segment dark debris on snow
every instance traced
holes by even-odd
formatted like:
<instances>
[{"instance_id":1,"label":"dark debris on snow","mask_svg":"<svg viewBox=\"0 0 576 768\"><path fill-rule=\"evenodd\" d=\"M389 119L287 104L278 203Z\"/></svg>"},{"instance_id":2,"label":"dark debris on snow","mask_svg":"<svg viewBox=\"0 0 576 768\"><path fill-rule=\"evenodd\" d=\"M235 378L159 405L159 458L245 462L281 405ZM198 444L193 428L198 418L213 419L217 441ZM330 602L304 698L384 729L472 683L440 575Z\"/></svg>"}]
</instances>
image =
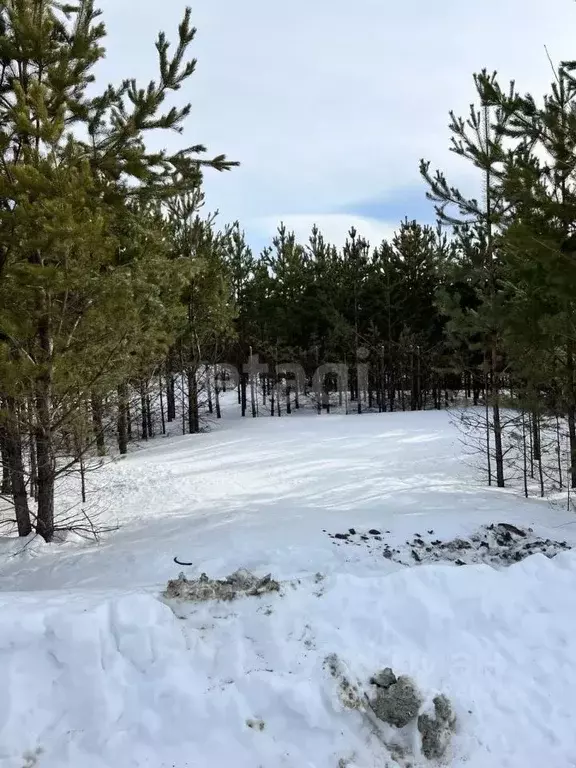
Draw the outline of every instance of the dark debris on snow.
<instances>
[{"instance_id":1,"label":"dark debris on snow","mask_svg":"<svg viewBox=\"0 0 576 768\"><path fill-rule=\"evenodd\" d=\"M529 555L539 553L551 558L558 553L573 548L565 541L557 541L536 536L531 528L523 528L505 522L484 526L467 538L456 538L444 541L435 537L434 530L427 530L428 538L418 533L400 547L394 547L384 539L384 535L391 532L372 529L365 533L351 527L347 533L327 533L336 543L366 547L372 554L380 554L385 558L404 565L437 562L452 562L458 566L474 563L488 563L492 565L508 565L522 560Z\"/></svg>"}]
</instances>

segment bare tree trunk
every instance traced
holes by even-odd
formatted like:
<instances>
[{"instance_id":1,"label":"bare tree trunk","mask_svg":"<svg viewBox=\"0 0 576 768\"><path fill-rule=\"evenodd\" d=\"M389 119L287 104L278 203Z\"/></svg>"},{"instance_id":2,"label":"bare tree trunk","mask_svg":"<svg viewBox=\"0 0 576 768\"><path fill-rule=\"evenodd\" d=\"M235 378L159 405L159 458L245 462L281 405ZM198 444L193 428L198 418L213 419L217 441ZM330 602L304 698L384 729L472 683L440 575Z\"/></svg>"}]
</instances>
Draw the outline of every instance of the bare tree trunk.
<instances>
[{"instance_id":1,"label":"bare tree trunk","mask_svg":"<svg viewBox=\"0 0 576 768\"><path fill-rule=\"evenodd\" d=\"M560 420L557 414L556 417L556 449L558 466L559 480L559 488L563 490L563 480L562 459L561 436Z\"/></svg>"},{"instance_id":2,"label":"bare tree trunk","mask_svg":"<svg viewBox=\"0 0 576 768\"><path fill-rule=\"evenodd\" d=\"M151 404L150 399L148 380L146 382L145 388L146 392L146 411L147 425L148 435L151 439L154 435Z\"/></svg>"},{"instance_id":3,"label":"bare tree trunk","mask_svg":"<svg viewBox=\"0 0 576 768\"><path fill-rule=\"evenodd\" d=\"M250 396L252 417L256 419L256 397L254 377L253 374L250 374ZM252 347L250 347L250 359L252 359Z\"/></svg>"},{"instance_id":4,"label":"bare tree trunk","mask_svg":"<svg viewBox=\"0 0 576 768\"><path fill-rule=\"evenodd\" d=\"M185 380L185 376L183 368L183 363L182 361L181 384L181 408L182 430L182 434L185 435L186 433L186 419L185 396L185 385L184 387Z\"/></svg>"},{"instance_id":5,"label":"bare tree trunk","mask_svg":"<svg viewBox=\"0 0 576 768\"><path fill-rule=\"evenodd\" d=\"M528 453L526 435L526 416L524 410L522 412L522 440L523 462L523 476L524 494L527 499L528 497Z\"/></svg>"},{"instance_id":6,"label":"bare tree trunk","mask_svg":"<svg viewBox=\"0 0 576 768\"><path fill-rule=\"evenodd\" d=\"M491 441L490 436L491 430L488 399L486 397L485 402L485 414L486 436L486 455L487 463L488 481L488 485L491 486L492 484L492 471L491 448ZM487 383L486 385L486 392L487 390Z\"/></svg>"},{"instance_id":7,"label":"bare tree trunk","mask_svg":"<svg viewBox=\"0 0 576 768\"><path fill-rule=\"evenodd\" d=\"M126 410L127 428L127 432L128 440L131 441L133 433L132 424L132 410L130 400L128 393L128 389L126 386Z\"/></svg>"},{"instance_id":8,"label":"bare tree trunk","mask_svg":"<svg viewBox=\"0 0 576 768\"><path fill-rule=\"evenodd\" d=\"M538 414L535 412L533 412L531 422L533 434L532 441L533 439L533 456L536 461L541 461L541 451L540 428L540 420Z\"/></svg>"},{"instance_id":9,"label":"bare tree trunk","mask_svg":"<svg viewBox=\"0 0 576 768\"><path fill-rule=\"evenodd\" d=\"M128 453L128 406L127 402L128 398L127 385L123 383L118 386L117 391L118 404L117 406L118 412L117 421L118 443L119 451L122 456Z\"/></svg>"},{"instance_id":10,"label":"bare tree trunk","mask_svg":"<svg viewBox=\"0 0 576 768\"><path fill-rule=\"evenodd\" d=\"M189 365L187 372L188 394L188 426L190 434L197 434L200 430L199 417L198 394L197 369L195 365Z\"/></svg>"},{"instance_id":11,"label":"bare tree trunk","mask_svg":"<svg viewBox=\"0 0 576 768\"><path fill-rule=\"evenodd\" d=\"M158 375L159 391L160 404L161 418L161 422L162 434L165 435L166 433L166 424L164 404L163 387L163 383L161 371L160 370Z\"/></svg>"},{"instance_id":12,"label":"bare tree trunk","mask_svg":"<svg viewBox=\"0 0 576 768\"><path fill-rule=\"evenodd\" d=\"M104 456L106 453L103 419L103 404L101 396L95 393L92 393L91 398L91 406L93 430L94 432L98 456Z\"/></svg>"},{"instance_id":13,"label":"bare tree trunk","mask_svg":"<svg viewBox=\"0 0 576 768\"><path fill-rule=\"evenodd\" d=\"M85 445L83 445L83 441L81 435L75 433L75 450L76 454L79 458L81 485L81 500L84 505L86 502L86 478L84 457Z\"/></svg>"},{"instance_id":14,"label":"bare tree trunk","mask_svg":"<svg viewBox=\"0 0 576 768\"><path fill-rule=\"evenodd\" d=\"M215 403L216 415L217 419L221 419L220 395L220 386L219 381L220 381L217 368L215 370L215 385L214 389L215 395Z\"/></svg>"},{"instance_id":15,"label":"bare tree trunk","mask_svg":"<svg viewBox=\"0 0 576 768\"><path fill-rule=\"evenodd\" d=\"M172 358L170 356L166 365L166 389L167 411L167 419L169 423L176 419L175 392L175 381L171 365Z\"/></svg>"},{"instance_id":16,"label":"bare tree trunk","mask_svg":"<svg viewBox=\"0 0 576 768\"><path fill-rule=\"evenodd\" d=\"M205 368L206 385L207 399L208 410L211 415L213 412L212 385L211 387L211 374L210 367L206 363Z\"/></svg>"},{"instance_id":17,"label":"bare tree trunk","mask_svg":"<svg viewBox=\"0 0 576 768\"><path fill-rule=\"evenodd\" d=\"M500 408L498 398L496 394L496 399L493 405L494 440L495 446L495 456L497 483L497 487L501 488L505 487L504 472L502 441L502 432Z\"/></svg>"},{"instance_id":18,"label":"bare tree trunk","mask_svg":"<svg viewBox=\"0 0 576 768\"><path fill-rule=\"evenodd\" d=\"M140 394L141 416L141 436L143 440L148 441L148 427L146 399L146 393L145 389L144 380L141 380L140 385Z\"/></svg>"},{"instance_id":19,"label":"bare tree trunk","mask_svg":"<svg viewBox=\"0 0 576 768\"><path fill-rule=\"evenodd\" d=\"M54 517L54 497L56 470L56 459L53 439L52 420L52 343L48 319L44 317L40 322L38 328L38 341L41 352L40 359L42 366L36 380L36 396L35 400L36 410L36 439L38 470L38 493L36 531L47 542L53 541L55 524Z\"/></svg>"},{"instance_id":20,"label":"bare tree trunk","mask_svg":"<svg viewBox=\"0 0 576 768\"><path fill-rule=\"evenodd\" d=\"M12 398L7 398L6 403L7 420L5 424L0 424L1 441L5 447L10 475L10 481L18 532L18 536L27 536L32 532L31 518L28 503L23 456L23 448L20 430L18 426L16 404Z\"/></svg>"},{"instance_id":21,"label":"bare tree trunk","mask_svg":"<svg viewBox=\"0 0 576 768\"><path fill-rule=\"evenodd\" d=\"M37 456L35 430L34 409L32 401L28 401L27 406L28 425L29 435L29 455L30 467L29 490L29 495L35 500L37 500L38 486Z\"/></svg>"},{"instance_id":22,"label":"bare tree trunk","mask_svg":"<svg viewBox=\"0 0 576 768\"><path fill-rule=\"evenodd\" d=\"M247 373L241 373L240 378L239 395L240 399L239 401L241 405L241 416L245 417L246 413L247 401Z\"/></svg>"},{"instance_id":23,"label":"bare tree trunk","mask_svg":"<svg viewBox=\"0 0 576 768\"><path fill-rule=\"evenodd\" d=\"M7 443L7 439L6 430L0 425L0 453L2 464L2 479L0 489L0 494L7 496L12 494L12 487L11 466L9 450Z\"/></svg>"},{"instance_id":24,"label":"bare tree trunk","mask_svg":"<svg viewBox=\"0 0 576 768\"><path fill-rule=\"evenodd\" d=\"M570 453L570 466L571 488L576 489L576 408L571 404L568 409L568 424Z\"/></svg>"}]
</instances>

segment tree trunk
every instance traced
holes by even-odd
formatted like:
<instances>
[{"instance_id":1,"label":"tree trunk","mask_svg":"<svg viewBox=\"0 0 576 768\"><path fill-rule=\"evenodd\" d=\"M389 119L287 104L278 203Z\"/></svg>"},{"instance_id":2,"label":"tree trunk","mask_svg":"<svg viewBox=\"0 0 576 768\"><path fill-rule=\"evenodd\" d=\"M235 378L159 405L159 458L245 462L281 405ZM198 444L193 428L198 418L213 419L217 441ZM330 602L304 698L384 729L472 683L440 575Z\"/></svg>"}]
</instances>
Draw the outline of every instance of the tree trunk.
<instances>
[{"instance_id":1,"label":"tree trunk","mask_svg":"<svg viewBox=\"0 0 576 768\"><path fill-rule=\"evenodd\" d=\"M148 382L147 381L145 386L146 392L146 411L147 425L148 435L151 439L154 435L151 404L150 398Z\"/></svg>"},{"instance_id":2,"label":"tree trunk","mask_svg":"<svg viewBox=\"0 0 576 768\"><path fill-rule=\"evenodd\" d=\"M503 458L502 435L501 417L499 399L499 388L494 384L492 393L494 398L492 412L493 410L494 438L497 487L501 488L505 487Z\"/></svg>"},{"instance_id":3,"label":"tree trunk","mask_svg":"<svg viewBox=\"0 0 576 768\"><path fill-rule=\"evenodd\" d=\"M193 365L188 367L187 373L188 393L188 426L190 434L197 434L200 430L198 400L198 393L197 370L196 366Z\"/></svg>"},{"instance_id":4,"label":"tree trunk","mask_svg":"<svg viewBox=\"0 0 576 768\"><path fill-rule=\"evenodd\" d=\"M118 407L117 427L118 435L118 445L120 454L123 455L127 454L128 450L128 410L127 399L128 401L127 385L124 383L117 387Z\"/></svg>"},{"instance_id":5,"label":"tree trunk","mask_svg":"<svg viewBox=\"0 0 576 768\"><path fill-rule=\"evenodd\" d=\"M239 401L241 405L241 416L245 417L246 413L247 401L247 374L241 372L240 377L239 396L240 400Z\"/></svg>"},{"instance_id":6,"label":"tree trunk","mask_svg":"<svg viewBox=\"0 0 576 768\"><path fill-rule=\"evenodd\" d=\"M534 459L541 462L541 451L540 428L540 419L537 413L533 413L531 421L533 432L533 447Z\"/></svg>"},{"instance_id":7,"label":"tree trunk","mask_svg":"<svg viewBox=\"0 0 576 768\"><path fill-rule=\"evenodd\" d=\"M486 458L487 462L488 484L490 487L492 484L492 468L491 445L491 430L489 406L487 397L485 400L485 421L486 431L485 435L486 441ZM487 383L485 389L487 392ZM487 379L486 373L485 375Z\"/></svg>"},{"instance_id":8,"label":"tree trunk","mask_svg":"<svg viewBox=\"0 0 576 768\"><path fill-rule=\"evenodd\" d=\"M142 380L140 383L140 394L141 416L141 436L143 440L148 441L148 425L147 412L146 393L144 381Z\"/></svg>"},{"instance_id":9,"label":"tree trunk","mask_svg":"<svg viewBox=\"0 0 576 768\"><path fill-rule=\"evenodd\" d=\"M33 404L28 401L28 412L29 446L30 468L29 495L35 500L37 500L38 483L37 460L36 441L34 423L34 411Z\"/></svg>"},{"instance_id":10,"label":"tree trunk","mask_svg":"<svg viewBox=\"0 0 576 768\"><path fill-rule=\"evenodd\" d=\"M166 365L166 389L167 411L167 419L169 423L176 419L175 392L175 381L171 366L171 359L170 357Z\"/></svg>"},{"instance_id":11,"label":"tree trunk","mask_svg":"<svg viewBox=\"0 0 576 768\"><path fill-rule=\"evenodd\" d=\"M253 375L250 375L250 396L251 406L252 418L256 418L257 413L256 410L256 395L254 377Z\"/></svg>"},{"instance_id":12,"label":"tree trunk","mask_svg":"<svg viewBox=\"0 0 576 768\"><path fill-rule=\"evenodd\" d=\"M51 422L50 384L47 376L41 376L37 386L36 409L37 416L36 433L36 448L38 467L38 496L37 500L38 508L36 531L47 542L52 541L54 534L54 497L56 464L55 460Z\"/></svg>"},{"instance_id":13,"label":"tree trunk","mask_svg":"<svg viewBox=\"0 0 576 768\"><path fill-rule=\"evenodd\" d=\"M567 399L568 403L567 410L569 439L570 453L570 484L572 489L576 489L576 389L574 379L575 370L574 369L574 353L572 343L569 343L567 351L567 370L568 386Z\"/></svg>"},{"instance_id":14,"label":"tree trunk","mask_svg":"<svg viewBox=\"0 0 576 768\"><path fill-rule=\"evenodd\" d=\"M0 494L7 496L12 494L12 488L11 465L9 450L7 443L7 437L6 430L0 425L0 453L2 464L2 479L0 489Z\"/></svg>"},{"instance_id":15,"label":"tree trunk","mask_svg":"<svg viewBox=\"0 0 576 768\"><path fill-rule=\"evenodd\" d=\"M576 409L572 404L568 410L568 426L570 450L570 466L571 488L576 490Z\"/></svg>"},{"instance_id":16,"label":"tree trunk","mask_svg":"<svg viewBox=\"0 0 576 768\"><path fill-rule=\"evenodd\" d=\"M208 410L211 415L213 412L212 385L211 387L211 374L210 367L206 363L205 370L206 384L207 400Z\"/></svg>"},{"instance_id":17,"label":"tree trunk","mask_svg":"<svg viewBox=\"0 0 576 768\"><path fill-rule=\"evenodd\" d=\"M165 435L166 433L166 424L164 403L163 388L163 383L161 370L158 375L159 393L160 405L162 434Z\"/></svg>"},{"instance_id":18,"label":"tree trunk","mask_svg":"<svg viewBox=\"0 0 576 768\"><path fill-rule=\"evenodd\" d=\"M38 490L36 532L47 542L53 541L55 524L54 517L54 495L56 471L56 461L52 425L52 343L48 318L44 318L39 322L38 331L38 340L41 353L39 361L42 367L36 381L36 426L35 431L38 468Z\"/></svg>"},{"instance_id":19,"label":"tree trunk","mask_svg":"<svg viewBox=\"0 0 576 768\"><path fill-rule=\"evenodd\" d=\"M524 410L522 412L522 443L523 465L523 480L524 492L525 498L528 498L528 453L526 435L526 416Z\"/></svg>"},{"instance_id":20,"label":"tree trunk","mask_svg":"<svg viewBox=\"0 0 576 768\"><path fill-rule=\"evenodd\" d=\"M560 489L563 489L563 481L562 458L562 452L561 435L560 420L557 414L556 417L556 447L558 468L559 480L559 485Z\"/></svg>"},{"instance_id":21,"label":"tree trunk","mask_svg":"<svg viewBox=\"0 0 576 768\"><path fill-rule=\"evenodd\" d=\"M215 403L216 416L218 420L221 418L220 395L220 381L217 368L215 371L215 381L214 385Z\"/></svg>"},{"instance_id":22,"label":"tree trunk","mask_svg":"<svg viewBox=\"0 0 576 768\"><path fill-rule=\"evenodd\" d=\"M22 441L16 418L16 407L14 402L11 398L6 401L6 409L8 416L6 424L0 426L1 443L5 446L10 474L10 482L18 532L18 536L27 536L31 533L32 528L26 488Z\"/></svg>"},{"instance_id":23,"label":"tree trunk","mask_svg":"<svg viewBox=\"0 0 576 768\"><path fill-rule=\"evenodd\" d=\"M94 432L98 456L104 456L106 453L103 419L103 404L101 396L94 393L91 394L91 405L93 429Z\"/></svg>"}]
</instances>

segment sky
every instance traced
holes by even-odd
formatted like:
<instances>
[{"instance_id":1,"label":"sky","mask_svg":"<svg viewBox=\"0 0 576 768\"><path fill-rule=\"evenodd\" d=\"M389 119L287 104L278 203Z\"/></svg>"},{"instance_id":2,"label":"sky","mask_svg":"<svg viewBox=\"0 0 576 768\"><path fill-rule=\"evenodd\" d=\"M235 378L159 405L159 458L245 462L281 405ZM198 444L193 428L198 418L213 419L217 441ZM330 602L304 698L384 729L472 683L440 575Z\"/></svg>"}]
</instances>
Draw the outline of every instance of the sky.
<instances>
[{"instance_id":1,"label":"sky","mask_svg":"<svg viewBox=\"0 0 576 768\"><path fill-rule=\"evenodd\" d=\"M304 241L316 222L329 241L342 244L351 225L374 244L391 234L405 216L425 223L434 221L433 205L426 200L424 183L419 174L419 159L425 158L465 192L477 193L478 177L473 168L450 152L449 110L465 117L476 97L472 74L484 68L497 71L503 87L514 79L520 91L545 94L553 77L544 46L555 63L576 57L576 2L570 0L404 0L392 3L385 0L291 0L289 4L270 0L197 0L192 5L192 21L198 32L190 53L198 59L197 71L173 100L174 104L192 103L192 112L183 134L162 136L162 145L174 149L202 142L211 156L223 153L242 165L228 173L206 171L206 210L219 210L221 224L239 219L251 245L257 250L270 240L281 220ZM176 43L177 27L187 3L176 0L98 0L108 30L106 58L96 74L105 84L133 76L145 84L158 73L154 41L160 28Z\"/></svg>"}]
</instances>

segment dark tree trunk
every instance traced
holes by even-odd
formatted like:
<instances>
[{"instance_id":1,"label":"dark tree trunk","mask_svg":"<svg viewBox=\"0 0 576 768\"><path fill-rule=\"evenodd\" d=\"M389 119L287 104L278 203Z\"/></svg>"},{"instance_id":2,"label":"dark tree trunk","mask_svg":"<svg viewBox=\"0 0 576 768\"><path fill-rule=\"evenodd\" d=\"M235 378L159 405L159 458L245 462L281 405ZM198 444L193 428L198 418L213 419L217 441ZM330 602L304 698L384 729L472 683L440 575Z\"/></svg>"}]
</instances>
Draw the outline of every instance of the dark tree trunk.
<instances>
[{"instance_id":1,"label":"dark tree trunk","mask_svg":"<svg viewBox=\"0 0 576 768\"><path fill-rule=\"evenodd\" d=\"M37 500L38 484L37 459L36 442L34 423L34 408L28 403L29 429L29 445L30 471L29 494L35 500Z\"/></svg>"},{"instance_id":2,"label":"dark tree trunk","mask_svg":"<svg viewBox=\"0 0 576 768\"><path fill-rule=\"evenodd\" d=\"M252 417L256 419L257 413L257 403L256 399L257 397L255 389L255 385L254 376L250 374L250 387L251 407Z\"/></svg>"},{"instance_id":3,"label":"dark tree trunk","mask_svg":"<svg viewBox=\"0 0 576 768\"><path fill-rule=\"evenodd\" d=\"M194 434L199 433L200 429L199 416L198 393L197 370L196 366L190 366L187 372L188 394L188 426L190 434Z\"/></svg>"},{"instance_id":4,"label":"dark tree trunk","mask_svg":"<svg viewBox=\"0 0 576 768\"><path fill-rule=\"evenodd\" d=\"M127 385L124 383L117 387L118 407L117 426L119 451L122 456L128 453L128 398Z\"/></svg>"},{"instance_id":5,"label":"dark tree trunk","mask_svg":"<svg viewBox=\"0 0 576 768\"><path fill-rule=\"evenodd\" d=\"M92 393L91 400L92 422L98 456L104 456L106 452L103 419L103 404L101 396L94 393Z\"/></svg>"},{"instance_id":6,"label":"dark tree trunk","mask_svg":"<svg viewBox=\"0 0 576 768\"><path fill-rule=\"evenodd\" d=\"M567 412L570 455L570 484L572 489L576 489L576 389L574 379L575 371L573 343L569 343L567 351L567 367L568 389L567 393L568 397Z\"/></svg>"},{"instance_id":7,"label":"dark tree trunk","mask_svg":"<svg viewBox=\"0 0 576 768\"><path fill-rule=\"evenodd\" d=\"M206 365L205 368L206 385L208 412L213 415L213 402L212 395L211 374L210 369L208 365Z\"/></svg>"},{"instance_id":8,"label":"dark tree trunk","mask_svg":"<svg viewBox=\"0 0 576 768\"><path fill-rule=\"evenodd\" d=\"M166 365L166 390L167 412L167 419L169 423L176 419L175 379L171 369L170 363Z\"/></svg>"},{"instance_id":9,"label":"dark tree trunk","mask_svg":"<svg viewBox=\"0 0 576 768\"><path fill-rule=\"evenodd\" d=\"M576 410L574 406L570 406L568 410L568 426L570 450L570 460L571 464L570 466L571 488L576 490Z\"/></svg>"},{"instance_id":10,"label":"dark tree trunk","mask_svg":"<svg viewBox=\"0 0 576 768\"><path fill-rule=\"evenodd\" d=\"M6 459L9 467L11 491L14 505L18 532L18 536L28 536L32 530L30 513L28 503L23 456L23 448L21 436L17 421L17 413L15 403L12 399L7 399L6 405L7 417L7 423L0 426L0 439L6 451Z\"/></svg>"},{"instance_id":11,"label":"dark tree trunk","mask_svg":"<svg viewBox=\"0 0 576 768\"><path fill-rule=\"evenodd\" d=\"M45 426L48 413L44 405L40 401L38 405L39 416L36 434L38 469L38 511L36 531L47 542L52 541L54 534L54 499L55 477L55 461L50 430Z\"/></svg>"},{"instance_id":12,"label":"dark tree trunk","mask_svg":"<svg viewBox=\"0 0 576 768\"><path fill-rule=\"evenodd\" d=\"M131 441L133 436L132 417L132 411L130 401L128 394L128 387L126 390L126 408L127 430L128 440Z\"/></svg>"},{"instance_id":13,"label":"dark tree trunk","mask_svg":"<svg viewBox=\"0 0 576 768\"><path fill-rule=\"evenodd\" d=\"M215 400L215 406L217 420L221 418L220 395L220 380L216 371L215 378L215 384L214 388Z\"/></svg>"},{"instance_id":14,"label":"dark tree trunk","mask_svg":"<svg viewBox=\"0 0 576 768\"><path fill-rule=\"evenodd\" d=\"M245 417L246 413L247 401L247 373L240 373L239 399L241 406L241 416Z\"/></svg>"},{"instance_id":15,"label":"dark tree trunk","mask_svg":"<svg viewBox=\"0 0 576 768\"><path fill-rule=\"evenodd\" d=\"M166 423L164 403L162 375L160 371L158 377L159 391L159 395L161 418L161 422L162 434L165 435L166 433Z\"/></svg>"},{"instance_id":16,"label":"dark tree trunk","mask_svg":"<svg viewBox=\"0 0 576 768\"><path fill-rule=\"evenodd\" d=\"M496 349L492 350L492 394L493 402L492 406L494 430L495 458L496 467L497 487L501 488L505 487L503 450L502 439L502 432L500 408L500 385L499 376L496 370Z\"/></svg>"},{"instance_id":17,"label":"dark tree trunk","mask_svg":"<svg viewBox=\"0 0 576 768\"><path fill-rule=\"evenodd\" d=\"M44 370L39 374L36 383L36 425L35 429L38 470L38 490L36 531L47 543L53 540L55 528L54 513L54 495L56 472L56 461L53 437L52 422L52 348L48 320L40 321L38 338Z\"/></svg>"},{"instance_id":18,"label":"dark tree trunk","mask_svg":"<svg viewBox=\"0 0 576 768\"><path fill-rule=\"evenodd\" d=\"M534 460L541 461L541 450L540 427L540 420L539 416L533 412L531 422L533 433L532 439Z\"/></svg>"},{"instance_id":19,"label":"dark tree trunk","mask_svg":"<svg viewBox=\"0 0 576 768\"><path fill-rule=\"evenodd\" d=\"M141 416L141 436L143 440L148 441L148 427L147 410L146 393L144 381L142 380L140 383L140 394Z\"/></svg>"},{"instance_id":20,"label":"dark tree trunk","mask_svg":"<svg viewBox=\"0 0 576 768\"><path fill-rule=\"evenodd\" d=\"M154 435L151 404L148 385L148 381L146 384L146 411L147 425L148 435L151 439Z\"/></svg>"},{"instance_id":21,"label":"dark tree trunk","mask_svg":"<svg viewBox=\"0 0 576 768\"><path fill-rule=\"evenodd\" d=\"M0 425L0 453L2 464L2 479L0 489L0 494L7 496L12 494L11 460L10 461L9 447L7 443L7 436L5 428Z\"/></svg>"}]
</instances>

